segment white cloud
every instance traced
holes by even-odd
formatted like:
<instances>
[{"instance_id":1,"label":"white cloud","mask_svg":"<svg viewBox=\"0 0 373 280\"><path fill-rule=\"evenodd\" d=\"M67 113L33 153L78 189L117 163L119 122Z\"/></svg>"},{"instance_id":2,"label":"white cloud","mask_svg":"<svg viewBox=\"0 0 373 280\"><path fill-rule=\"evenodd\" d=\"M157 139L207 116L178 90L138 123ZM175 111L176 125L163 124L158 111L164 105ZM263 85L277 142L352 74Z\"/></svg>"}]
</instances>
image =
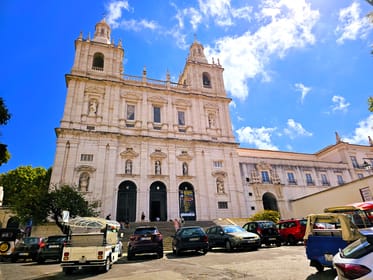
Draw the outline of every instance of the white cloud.
<instances>
[{"instance_id":1,"label":"white cloud","mask_svg":"<svg viewBox=\"0 0 373 280\"><path fill-rule=\"evenodd\" d=\"M311 9L311 6L304 0L265 0L261 5L261 11L255 16L259 21L268 22L263 24L254 34L248 31L240 36L232 37L225 37L218 40L214 47L205 47L207 56L219 57L221 63L225 69L224 73L226 84L226 88L233 96L243 100L248 96L249 89L247 83L249 78L260 76L268 81L270 78L266 68L269 63L272 56L284 57L289 50L293 48L302 48L309 44L314 44L315 38L312 33L312 29L319 18L319 12Z\"/></svg>"},{"instance_id":2,"label":"white cloud","mask_svg":"<svg viewBox=\"0 0 373 280\"><path fill-rule=\"evenodd\" d=\"M368 32L371 28L371 25L367 17L363 16L364 17L360 16L361 11L359 2L354 1L349 7L340 10L339 15L339 22L340 22L335 31L340 37L335 41L339 44L343 44L345 40L355 40L359 37L361 38L365 38Z\"/></svg>"},{"instance_id":3,"label":"white cloud","mask_svg":"<svg viewBox=\"0 0 373 280\"><path fill-rule=\"evenodd\" d=\"M311 88L312 87L307 87L301 83L297 83L294 85L296 90L301 92L301 102L302 104L307 94L310 92Z\"/></svg>"},{"instance_id":4,"label":"white cloud","mask_svg":"<svg viewBox=\"0 0 373 280\"><path fill-rule=\"evenodd\" d=\"M350 103L346 102L345 98L341 96L334 96L332 97L332 101L334 104L332 106L332 110L333 112L338 111L346 112L348 108L350 105Z\"/></svg>"},{"instance_id":5,"label":"white cloud","mask_svg":"<svg viewBox=\"0 0 373 280\"><path fill-rule=\"evenodd\" d=\"M366 119L359 122L357 128L355 128L354 135L351 137L342 137L342 141L348 142L352 144L367 144L368 142L368 136L373 137L373 113L366 118Z\"/></svg>"},{"instance_id":6,"label":"white cloud","mask_svg":"<svg viewBox=\"0 0 373 280\"><path fill-rule=\"evenodd\" d=\"M274 150L278 150L278 147L277 147L271 143L271 136L276 129L277 128L267 128L263 127L259 128L243 127L235 131L237 132L239 143L245 143L253 145L257 148L261 149Z\"/></svg>"},{"instance_id":7,"label":"white cloud","mask_svg":"<svg viewBox=\"0 0 373 280\"><path fill-rule=\"evenodd\" d=\"M230 16L230 0L199 0L199 6L200 10L203 15L208 16L214 19L216 24L220 26L230 26L233 24L232 20Z\"/></svg>"},{"instance_id":8,"label":"white cloud","mask_svg":"<svg viewBox=\"0 0 373 280\"><path fill-rule=\"evenodd\" d=\"M122 29L127 30L139 31L145 29L155 30L156 29L159 27L157 23L153 21L143 20L145 19L140 20L136 20L132 19L130 20L123 20L119 23L118 24Z\"/></svg>"},{"instance_id":9,"label":"white cloud","mask_svg":"<svg viewBox=\"0 0 373 280\"><path fill-rule=\"evenodd\" d=\"M106 19L109 25L113 28L117 28L119 25L120 24L116 21L121 18L122 14L122 9L129 11L130 7L129 6L128 1L124 0L122 1L116 1L110 2L106 8L108 13L108 14L106 17Z\"/></svg>"},{"instance_id":10,"label":"white cloud","mask_svg":"<svg viewBox=\"0 0 373 280\"><path fill-rule=\"evenodd\" d=\"M312 136L312 133L305 130L301 124L296 122L292 119L288 119L287 123L287 127L284 130L284 134L289 136L290 139L293 139L297 137L298 136L308 136L306 137Z\"/></svg>"}]
</instances>

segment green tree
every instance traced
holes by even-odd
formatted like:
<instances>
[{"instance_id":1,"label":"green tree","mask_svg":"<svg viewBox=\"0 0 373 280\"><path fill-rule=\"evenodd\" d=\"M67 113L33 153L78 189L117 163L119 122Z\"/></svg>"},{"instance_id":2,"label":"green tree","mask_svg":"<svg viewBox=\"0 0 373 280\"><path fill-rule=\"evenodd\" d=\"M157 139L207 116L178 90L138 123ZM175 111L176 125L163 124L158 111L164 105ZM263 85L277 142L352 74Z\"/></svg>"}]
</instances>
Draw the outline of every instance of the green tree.
<instances>
[{"instance_id":1,"label":"green tree","mask_svg":"<svg viewBox=\"0 0 373 280\"><path fill-rule=\"evenodd\" d=\"M270 210L265 210L258 212L251 216L250 219L251 221L266 220L270 220L276 223L280 220L280 214L278 211Z\"/></svg>"},{"instance_id":2,"label":"green tree","mask_svg":"<svg viewBox=\"0 0 373 280\"><path fill-rule=\"evenodd\" d=\"M82 194L78 192L76 188L68 185L63 185L61 186L53 186L49 193L48 213L53 219L58 227L64 232L64 226L62 222L62 217L64 209L65 210L69 211L70 217L73 218L77 216L97 216L98 212L95 210L98 205L97 201L90 203L86 201Z\"/></svg>"},{"instance_id":3,"label":"green tree","mask_svg":"<svg viewBox=\"0 0 373 280\"><path fill-rule=\"evenodd\" d=\"M369 111L373 112L373 97L369 97L368 100L369 107Z\"/></svg>"},{"instance_id":4,"label":"green tree","mask_svg":"<svg viewBox=\"0 0 373 280\"><path fill-rule=\"evenodd\" d=\"M24 223L32 217L34 223L41 223L45 221L47 216L46 208L48 201L48 189L51 171L41 167L34 168L30 166L22 166L6 173L0 174L0 185L3 185L4 193L3 205L11 208L15 212L22 223Z\"/></svg>"},{"instance_id":5,"label":"green tree","mask_svg":"<svg viewBox=\"0 0 373 280\"><path fill-rule=\"evenodd\" d=\"M3 125L7 124L7 123L11 117L11 116L4 102L3 98L0 97L0 125ZM0 165L7 162L10 158L10 154L8 150L7 149L7 145L0 143Z\"/></svg>"}]
</instances>

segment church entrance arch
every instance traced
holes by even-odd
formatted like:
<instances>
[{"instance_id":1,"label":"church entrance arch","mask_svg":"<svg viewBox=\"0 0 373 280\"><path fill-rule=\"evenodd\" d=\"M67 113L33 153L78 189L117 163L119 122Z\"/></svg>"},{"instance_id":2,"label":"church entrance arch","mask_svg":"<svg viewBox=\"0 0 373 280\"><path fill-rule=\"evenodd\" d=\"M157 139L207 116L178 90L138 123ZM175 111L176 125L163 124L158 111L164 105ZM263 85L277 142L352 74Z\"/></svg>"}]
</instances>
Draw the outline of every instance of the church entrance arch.
<instances>
[{"instance_id":1,"label":"church entrance arch","mask_svg":"<svg viewBox=\"0 0 373 280\"><path fill-rule=\"evenodd\" d=\"M119 185L118 192L117 205L117 209L116 220L122 222L128 221L129 222L135 222L136 220L136 210L137 192L137 188L135 184L131 181L124 181Z\"/></svg>"},{"instance_id":2,"label":"church entrance arch","mask_svg":"<svg viewBox=\"0 0 373 280\"><path fill-rule=\"evenodd\" d=\"M263 204L264 211L265 210L270 210L279 211L278 208L277 200L274 194L270 193L271 192L267 192L265 193L264 193L262 198Z\"/></svg>"},{"instance_id":3,"label":"church entrance arch","mask_svg":"<svg viewBox=\"0 0 373 280\"><path fill-rule=\"evenodd\" d=\"M159 219L161 221L167 221L167 194L166 187L162 182L156 181L151 184L150 188L149 215L150 221L155 221Z\"/></svg>"},{"instance_id":4,"label":"church entrance arch","mask_svg":"<svg viewBox=\"0 0 373 280\"><path fill-rule=\"evenodd\" d=\"M196 214L194 187L189 183L185 182L179 185L179 209L180 217L181 217L185 220L193 220L195 221L197 219Z\"/></svg>"}]
</instances>

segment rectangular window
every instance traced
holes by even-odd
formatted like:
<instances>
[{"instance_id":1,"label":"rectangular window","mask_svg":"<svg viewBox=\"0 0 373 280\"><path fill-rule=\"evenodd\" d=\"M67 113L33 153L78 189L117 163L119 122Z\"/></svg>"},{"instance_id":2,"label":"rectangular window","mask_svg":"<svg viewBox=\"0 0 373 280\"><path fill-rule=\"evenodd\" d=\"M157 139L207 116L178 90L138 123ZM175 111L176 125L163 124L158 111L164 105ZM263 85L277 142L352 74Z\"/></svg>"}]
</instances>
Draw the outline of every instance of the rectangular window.
<instances>
[{"instance_id":1,"label":"rectangular window","mask_svg":"<svg viewBox=\"0 0 373 280\"><path fill-rule=\"evenodd\" d=\"M154 106L153 109L153 119L154 123L161 123L161 108L159 107Z\"/></svg>"},{"instance_id":2,"label":"rectangular window","mask_svg":"<svg viewBox=\"0 0 373 280\"><path fill-rule=\"evenodd\" d=\"M294 173L290 172L288 172L287 175L289 184L296 184L296 179L295 181Z\"/></svg>"},{"instance_id":3,"label":"rectangular window","mask_svg":"<svg viewBox=\"0 0 373 280\"><path fill-rule=\"evenodd\" d=\"M262 183L270 183L270 180L268 171L261 171L262 179Z\"/></svg>"},{"instance_id":4,"label":"rectangular window","mask_svg":"<svg viewBox=\"0 0 373 280\"><path fill-rule=\"evenodd\" d=\"M306 173L306 181L307 185L314 185L314 183L312 177L310 173Z\"/></svg>"},{"instance_id":5,"label":"rectangular window","mask_svg":"<svg viewBox=\"0 0 373 280\"><path fill-rule=\"evenodd\" d=\"M222 168L223 166L223 162L221 161L214 161L213 164L214 168Z\"/></svg>"},{"instance_id":6,"label":"rectangular window","mask_svg":"<svg viewBox=\"0 0 373 280\"><path fill-rule=\"evenodd\" d=\"M337 175L338 184L340 185L344 184L344 181L342 175Z\"/></svg>"},{"instance_id":7,"label":"rectangular window","mask_svg":"<svg viewBox=\"0 0 373 280\"><path fill-rule=\"evenodd\" d=\"M228 202L224 201L218 201L218 209L228 209Z\"/></svg>"},{"instance_id":8,"label":"rectangular window","mask_svg":"<svg viewBox=\"0 0 373 280\"><path fill-rule=\"evenodd\" d=\"M181 111L178 111L178 125L184 126L185 124L185 112Z\"/></svg>"},{"instance_id":9,"label":"rectangular window","mask_svg":"<svg viewBox=\"0 0 373 280\"><path fill-rule=\"evenodd\" d=\"M133 105L129 105L128 103L127 108L127 120L135 120L135 106Z\"/></svg>"},{"instance_id":10,"label":"rectangular window","mask_svg":"<svg viewBox=\"0 0 373 280\"><path fill-rule=\"evenodd\" d=\"M81 154L81 156L80 160L83 161L93 161L93 154Z\"/></svg>"},{"instance_id":11,"label":"rectangular window","mask_svg":"<svg viewBox=\"0 0 373 280\"><path fill-rule=\"evenodd\" d=\"M330 185L327 178L326 174L321 174L322 185L325 186L326 186Z\"/></svg>"},{"instance_id":12,"label":"rectangular window","mask_svg":"<svg viewBox=\"0 0 373 280\"><path fill-rule=\"evenodd\" d=\"M354 168L358 168L359 166L357 160L355 156L350 156L351 161Z\"/></svg>"}]
</instances>

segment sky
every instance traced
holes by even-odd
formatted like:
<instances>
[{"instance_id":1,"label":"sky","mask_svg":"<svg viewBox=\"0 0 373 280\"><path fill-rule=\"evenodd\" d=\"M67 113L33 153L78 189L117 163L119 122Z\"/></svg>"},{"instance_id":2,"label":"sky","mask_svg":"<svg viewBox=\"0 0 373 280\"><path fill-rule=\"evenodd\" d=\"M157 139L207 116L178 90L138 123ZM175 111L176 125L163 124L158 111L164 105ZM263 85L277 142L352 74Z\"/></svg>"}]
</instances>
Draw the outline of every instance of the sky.
<instances>
[{"instance_id":1,"label":"sky","mask_svg":"<svg viewBox=\"0 0 373 280\"><path fill-rule=\"evenodd\" d=\"M125 74L140 76L145 65L148 78L166 80L167 70L175 83L184 67L190 46L196 38L202 45L209 62L219 60L224 69L224 81L228 97L232 99L230 106L232 129L240 147L264 149L313 154L336 142L336 131L342 140L353 144L368 145L368 136L373 137L373 114L368 111L368 97L373 95L372 75L373 57L370 53L373 43L373 25L367 16L373 10L373 6L363 0L156 0L94 0L34 1L6 0L0 2L0 51L2 55L0 71L1 86L0 93L11 115L9 122L0 127L0 142L7 144L11 157L9 162L0 166L0 174L22 166L52 168L56 147L55 128L59 127L63 115L66 93L65 74L70 73L74 59L74 42L82 31L83 39L93 35L95 24L105 18L112 28L111 37L116 45L121 40L125 51L124 68Z\"/></svg>"}]
</instances>

